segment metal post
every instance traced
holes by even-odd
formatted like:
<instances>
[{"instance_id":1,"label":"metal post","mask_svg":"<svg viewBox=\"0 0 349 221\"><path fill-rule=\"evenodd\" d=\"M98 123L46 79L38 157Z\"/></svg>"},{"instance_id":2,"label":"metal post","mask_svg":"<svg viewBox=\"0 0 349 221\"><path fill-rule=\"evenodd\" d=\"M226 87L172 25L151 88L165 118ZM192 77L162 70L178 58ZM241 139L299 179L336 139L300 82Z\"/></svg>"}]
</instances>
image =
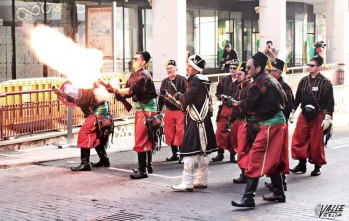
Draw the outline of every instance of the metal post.
<instances>
[{"instance_id":1,"label":"metal post","mask_svg":"<svg viewBox=\"0 0 349 221\"><path fill-rule=\"evenodd\" d=\"M72 139L73 135L72 132L73 116L73 109L72 107L68 107L68 118L67 122L68 124L67 139L67 143L68 145L72 144Z\"/></svg>"},{"instance_id":2,"label":"metal post","mask_svg":"<svg viewBox=\"0 0 349 221\"><path fill-rule=\"evenodd\" d=\"M58 146L59 150L60 149L68 147L77 147L75 146L77 145L72 143L73 137L72 128L73 130L73 114L74 108L72 107L68 107L67 124L68 124L67 135L67 144L54 143L54 145Z\"/></svg>"}]
</instances>

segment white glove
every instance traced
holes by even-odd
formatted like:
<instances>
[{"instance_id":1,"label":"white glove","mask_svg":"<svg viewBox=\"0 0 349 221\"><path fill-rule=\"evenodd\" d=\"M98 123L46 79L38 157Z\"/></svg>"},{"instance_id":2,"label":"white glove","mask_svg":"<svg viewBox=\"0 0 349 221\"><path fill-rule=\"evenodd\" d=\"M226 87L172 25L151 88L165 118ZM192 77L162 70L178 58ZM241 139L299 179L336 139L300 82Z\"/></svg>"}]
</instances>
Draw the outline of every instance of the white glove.
<instances>
[{"instance_id":1,"label":"white glove","mask_svg":"<svg viewBox=\"0 0 349 221\"><path fill-rule=\"evenodd\" d=\"M328 114L326 114L324 120L322 121L321 128L322 126L324 131L329 127L331 122L332 116Z\"/></svg>"},{"instance_id":2,"label":"white glove","mask_svg":"<svg viewBox=\"0 0 349 221\"><path fill-rule=\"evenodd\" d=\"M294 119L294 117L295 109L292 109L292 112L290 114L289 119L288 119L290 123L293 123Z\"/></svg>"}]
</instances>

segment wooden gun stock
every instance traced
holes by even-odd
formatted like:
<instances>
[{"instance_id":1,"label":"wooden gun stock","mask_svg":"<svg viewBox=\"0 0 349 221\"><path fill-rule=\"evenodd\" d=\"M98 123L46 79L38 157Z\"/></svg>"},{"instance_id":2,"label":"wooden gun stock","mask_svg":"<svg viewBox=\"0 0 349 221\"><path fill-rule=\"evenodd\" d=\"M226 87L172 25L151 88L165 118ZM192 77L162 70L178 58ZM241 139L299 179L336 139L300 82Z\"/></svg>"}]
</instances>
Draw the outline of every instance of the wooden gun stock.
<instances>
[{"instance_id":1,"label":"wooden gun stock","mask_svg":"<svg viewBox=\"0 0 349 221\"><path fill-rule=\"evenodd\" d=\"M121 102L128 112L132 109L132 106L125 98L120 95L115 95L116 100ZM111 86L100 79L98 81L100 84L106 88L108 88L108 86L111 87Z\"/></svg>"},{"instance_id":2,"label":"wooden gun stock","mask_svg":"<svg viewBox=\"0 0 349 221\"><path fill-rule=\"evenodd\" d=\"M117 100L121 102L128 112L132 109L132 105L124 98L120 96L119 100L118 98Z\"/></svg>"}]
</instances>

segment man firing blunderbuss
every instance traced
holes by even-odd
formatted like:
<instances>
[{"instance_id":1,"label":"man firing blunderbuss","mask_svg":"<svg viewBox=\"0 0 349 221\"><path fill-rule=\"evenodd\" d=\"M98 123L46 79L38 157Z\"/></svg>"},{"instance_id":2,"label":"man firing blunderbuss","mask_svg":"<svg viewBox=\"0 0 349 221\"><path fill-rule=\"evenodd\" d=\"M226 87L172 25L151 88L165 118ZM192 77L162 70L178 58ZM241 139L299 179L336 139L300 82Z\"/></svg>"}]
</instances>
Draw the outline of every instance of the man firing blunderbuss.
<instances>
[{"instance_id":1,"label":"man firing blunderbuss","mask_svg":"<svg viewBox=\"0 0 349 221\"><path fill-rule=\"evenodd\" d=\"M157 145L162 140L157 138L159 137L158 129L162 127L158 124L156 125L152 125L153 121L150 119L154 119L154 122L160 122L161 125L162 117L158 114L159 112L156 101L157 95L154 83L151 76L145 67L151 58L150 54L146 51L141 52L136 52L132 60L132 65L133 71L126 83L126 87L121 89L116 89L109 84L105 86L109 93L113 93L116 97L127 98L131 97L134 102L135 112L135 146L132 148L138 153L138 169L133 169L134 173L130 175L130 179L138 179L147 178L149 173L153 173L152 158L152 150L157 149Z\"/></svg>"}]
</instances>

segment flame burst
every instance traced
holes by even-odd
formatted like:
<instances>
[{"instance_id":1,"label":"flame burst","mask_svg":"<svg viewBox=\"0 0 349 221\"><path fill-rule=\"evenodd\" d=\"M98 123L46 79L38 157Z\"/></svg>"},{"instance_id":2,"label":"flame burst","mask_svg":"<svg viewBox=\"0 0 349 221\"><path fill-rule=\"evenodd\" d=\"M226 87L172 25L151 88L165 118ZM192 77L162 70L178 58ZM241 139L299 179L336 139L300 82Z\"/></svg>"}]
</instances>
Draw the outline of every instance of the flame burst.
<instances>
[{"instance_id":1,"label":"flame burst","mask_svg":"<svg viewBox=\"0 0 349 221\"><path fill-rule=\"evenodd\" d=\"M27 42L34 53L40 61L61 73L67 76L68 79L73 83L75 87L82 88L91 88L101 75L100 70L102 65L103 53L96 49L82 47L75 43L72 39L67 37L63 34L54 29L44 25L37 25L34 27L25 29L27 36Z\"/></svg>"}]
</instances>

